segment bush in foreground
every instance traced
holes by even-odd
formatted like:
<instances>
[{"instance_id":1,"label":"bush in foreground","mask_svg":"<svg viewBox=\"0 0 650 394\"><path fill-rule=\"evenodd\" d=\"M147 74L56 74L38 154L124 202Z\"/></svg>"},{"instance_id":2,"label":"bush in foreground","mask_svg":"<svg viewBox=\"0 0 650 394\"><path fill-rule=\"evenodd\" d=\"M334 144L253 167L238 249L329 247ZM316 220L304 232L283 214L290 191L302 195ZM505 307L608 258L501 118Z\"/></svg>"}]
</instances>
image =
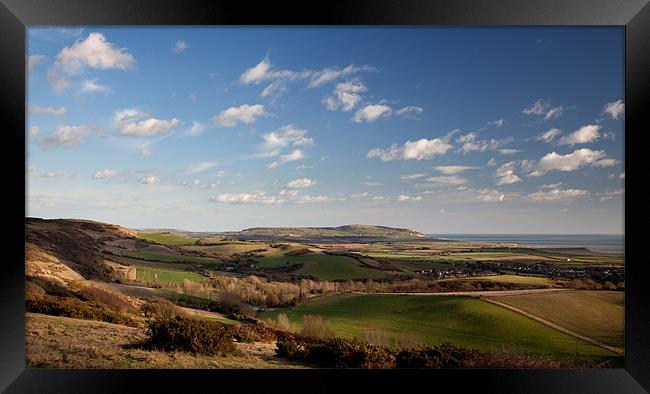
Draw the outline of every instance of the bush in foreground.
<instances>
[{"instance_id":1,"label":"bush in foreground","mask_svg":"<svg viewBox=\"0 0 650 394\"><path fill-rule=\"evenodd\" d=\"M233 334L227 330L224 324L218 322L202 320L179 316L174 316L169 318L156 318L148 322L149 332L149 339L147 345L160 350L169 351L182 351L208 355L223 355L234 354L236 351Z\"/></svg>"},{"instance_id":2,"label":"bush in foreground","mask_svg":"<svg viewBox=\"0 0 650 394\"><path fill-rule=\"evenodd\" d=\"M373 345L358 339L349 339L337 338L331 339L311 338L293 334L278 335L276 354L290 360L299 361L326 368L585 368L606 367L608 364L598 364L586 357L576 356L571 358L561 359L549 356L522 352L509 347L494 351L486 351L465 348L446 343L434 346L421 345L413 348L399 350L394 347Z\"/></svg>"}]
</instances>

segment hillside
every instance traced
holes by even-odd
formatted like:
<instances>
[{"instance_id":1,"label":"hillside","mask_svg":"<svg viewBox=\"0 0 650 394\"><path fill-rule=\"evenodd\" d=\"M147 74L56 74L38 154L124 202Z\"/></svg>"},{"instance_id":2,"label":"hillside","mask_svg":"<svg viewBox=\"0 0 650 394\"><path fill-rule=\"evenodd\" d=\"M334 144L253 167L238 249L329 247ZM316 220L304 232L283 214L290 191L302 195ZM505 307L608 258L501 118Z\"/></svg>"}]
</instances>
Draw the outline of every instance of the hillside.
<instances>
[{"instance_id":1,"label":"hillside","mask_svg":"<svg viewBox=\"0 0 650 394\"><path fill-rule=\"evenodd\" d=\"M101 253L102 246L109 242L119 241L125 239L134 239L136 233L120 226L84 220L70 219L61 219L47 220L36 218L26 218L26 275L44 277L64 282L81 279L105 279L110 278L110 268L104 264L104 258Z\"/></svg>"}]
</instances>

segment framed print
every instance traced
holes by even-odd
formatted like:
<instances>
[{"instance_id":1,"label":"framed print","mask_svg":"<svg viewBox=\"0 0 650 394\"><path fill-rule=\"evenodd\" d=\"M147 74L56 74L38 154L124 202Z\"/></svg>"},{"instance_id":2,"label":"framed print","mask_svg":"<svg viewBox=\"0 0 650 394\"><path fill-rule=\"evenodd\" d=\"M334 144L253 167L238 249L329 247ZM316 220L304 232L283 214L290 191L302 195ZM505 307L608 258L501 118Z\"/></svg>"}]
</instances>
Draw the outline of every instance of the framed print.
<instances>
[{"instance_id":1,"label":"framed print","mask_svg":"<svg viewBox=\"0 0 650 394\"><path fill-rule=\"evenodd\" d=\"M460 1L356 2L323 5L317 14L305 5L208 2L3 1L1 49L5 65L2 77L9 198L6 247L11 251L2 280L2 387L8 392L110 392L184 388L187 382L244 389L324 387L330 389L356 383L365 389L419 387L426 382L494 392L645 392L650 388L647 291L640 225L645 209L628 196L642 187L648 90L650 8L646 1L608 2L587 0L558 3Z\"/></svg>"}]
</instances>

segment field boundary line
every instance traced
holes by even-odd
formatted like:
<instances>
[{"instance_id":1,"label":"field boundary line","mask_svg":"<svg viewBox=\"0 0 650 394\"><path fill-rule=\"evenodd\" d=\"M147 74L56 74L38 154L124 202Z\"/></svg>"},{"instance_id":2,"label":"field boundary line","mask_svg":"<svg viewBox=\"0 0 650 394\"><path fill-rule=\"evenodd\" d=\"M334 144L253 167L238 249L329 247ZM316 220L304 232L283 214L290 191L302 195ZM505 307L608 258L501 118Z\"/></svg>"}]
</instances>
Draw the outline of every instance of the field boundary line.
<instances>
[{"instance_id":1,"label":"field boundary line","mask_svg":"<svg viewBox=\"0 0 650 394\"><path fill-rule=\"evenodd\" d=\"M624 351L621 349L604 343L589 337L580 334L560 326L547 320L516 307L488 298L480 298L491 303L505 308L518 313L564 333L592 344L613 352L620 355L624 355Z\"/></svg>"}]
</instances>

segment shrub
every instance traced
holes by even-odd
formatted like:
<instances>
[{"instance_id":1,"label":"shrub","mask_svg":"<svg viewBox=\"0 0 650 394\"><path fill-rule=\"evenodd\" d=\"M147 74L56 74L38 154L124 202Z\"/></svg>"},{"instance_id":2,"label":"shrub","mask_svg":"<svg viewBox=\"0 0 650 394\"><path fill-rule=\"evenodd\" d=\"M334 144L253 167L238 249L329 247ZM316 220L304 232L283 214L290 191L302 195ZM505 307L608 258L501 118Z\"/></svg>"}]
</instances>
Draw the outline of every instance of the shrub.
<instances>
[{"instance_id":1,"label":"shrub","mask_svg":"<svg viewBox=\"0 0 650 394\"><path fill-rule=\"evenodd\" d=\"M82 301L76 298L52 296L45 296L38 299L30 299L26 300L26 310L30 312L81 319L102 321L110 323L138 327L138 322L129 317L109 309L106 305L96 301Z\"/></svg>"},{"instance_id":2,"label":"shrub","mask_svg":"<svg viewBox=\"0 0 650 394\"><path fill-rule=\"evenodd\" d=\"M175 316L170 318L156 318L148 323L149 329L148 336L149 334L148 345L151 347L167 351L182 351L208 355L226 355L236 353L233 335L226 330L225 325L218 322L201 320L185 317Z\"/></svg>"},{"instance_id":3,"label":"shrub","mask_svg":"<svg viewBox=\"0 0 650 394\"><path fill-rule=\"evenodd\" d=\"M330 338L335 336L335 331L330 327L329 321L325 321L322 317L313 315L305 315L303 318L303 328L301 334L308 337Z\"/></svg>"},{"instance_id":4,"label":"shrub","mask_svg":"<svg viewBox=\"0 0 650 394\"><path fill-rule=\"evenodd\" d=\"M140 307L141 312L144 313L145 317L156 317L169 319L180 314L180 309L176 305L165 299L156 297L157 298L151 298Z\"/></svg>"},{"instance_id":5,"label":"shrub","mask_svg":"<svg viewBox=\"0 0 650 394\"><path fill-rule=\"evenodd\" d=\"M232 324L223 324L226 331L232 335L234 339L240 342L265 342L267 343L275 341L277 337L276 330L268 327L260 322L253 322L255 323Z\"/></svg>"},{"instance_id":6,"label":"shrub","mask_svg":"<svg viewBox=\"0 0 650 394\"><path fill-rule=\"evenodd\" d=\"M270 318L266 320L267 324L268 324L272 327L278 330L285 331L293 331L294 329L289 320L286 314L282 313L281 313L277 315L276 320L270 319Z\"/></svg>"},{"instance_id":7,"label":"shrub","mask_svg":"<svg viewBox=\"0 0 650 394\"><path fill-rule=\"evenodd\" d=\"M394 368L396 352L394 349L384 346L378 346L366 343L358 339L350 339L335 338L320 344L313 344L308 346L308 353L306 361L312 363L328 367L339 368Z\"/></svg>"},{"instance_id":8,"label":"shrub","mask_svg":"<svg viewBox=\"0 0 650 394\"><path fill-rule=\"evenodd\" d=\"M444 343L436 346L420 346L411 349L403 350L397 355L396 362L397 368L452 368L469 367L468 361L474 359L479 355L479 351L462 348L452 345L448 343Z\"/></svg>"},{"instance_id":9,"label":"shrub","mask_svg":"<svg viewBox=\"0 0 650 394\"><path fill-rule=\"evenodd\" d=\"M347 339L339 338L329 339L307 338L295 336L293 337L278 338L277 351L278 356L294 360L298 360L324 367L339 368L395 368L396 350L389 347L372 345L357 339Z\"/></svg>"}]
</instances>

